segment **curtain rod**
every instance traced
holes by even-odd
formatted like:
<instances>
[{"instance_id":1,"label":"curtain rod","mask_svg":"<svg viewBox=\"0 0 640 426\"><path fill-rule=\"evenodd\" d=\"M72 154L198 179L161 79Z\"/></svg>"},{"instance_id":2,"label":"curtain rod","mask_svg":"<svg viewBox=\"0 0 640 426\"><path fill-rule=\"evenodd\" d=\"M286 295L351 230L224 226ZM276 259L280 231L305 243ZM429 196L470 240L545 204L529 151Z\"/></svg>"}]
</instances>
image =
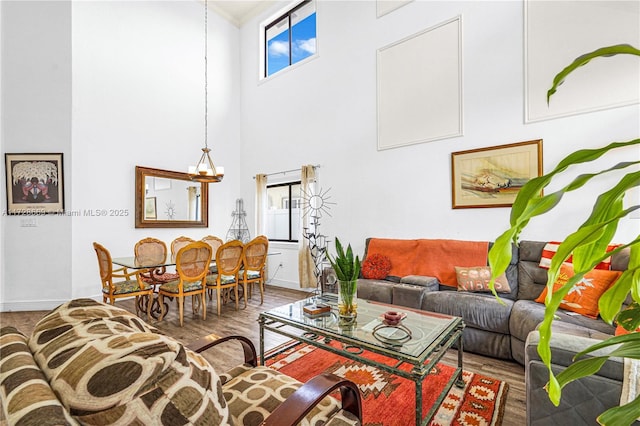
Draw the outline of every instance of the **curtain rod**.
<instances>
[{"instance_id":1,"label":"curtain rod","mask_svg":"<svg viewBox=\"0 0 640 426\"><path fill-rule=\"evenodd\" d=\"M294 169L277 172L276 172L265 174L265 176L269 176L281 174L285 175L285 174L301 170L301 168L297 168L299 169ZM320 168L320 165L313 165L311 166L315 169ZM252 178L255 179L255 176Z\"/></svg>"}]
</instances>

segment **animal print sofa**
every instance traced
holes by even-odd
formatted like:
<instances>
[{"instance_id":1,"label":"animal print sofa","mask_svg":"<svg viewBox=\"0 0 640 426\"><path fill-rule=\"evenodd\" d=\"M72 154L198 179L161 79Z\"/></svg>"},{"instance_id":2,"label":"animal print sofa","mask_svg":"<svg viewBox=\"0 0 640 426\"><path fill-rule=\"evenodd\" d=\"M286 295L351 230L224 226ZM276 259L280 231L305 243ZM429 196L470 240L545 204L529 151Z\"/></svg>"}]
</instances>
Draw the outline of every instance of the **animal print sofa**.
<instances>
[{"instance_id":1,"label":"animal print sofa","mask_svg":"<svg viewBox=\"0 0 640 426\"><path fill-rule=\"evenodd\" d=\"M303 385L287 376L265 367L246 364L235 368L229 373L219 376L204 357L161 333L128 311L88 299L77 299L66 303L49 312L36 326L30 339L13 327L0 328L0 396L5 418L10 425L172 425L208 425L261 424L274 411L284 405L282 401ZM352 425L359 424L358 419L343 409L335 398L327 396L306 415L302 424Z\"/></svg>"}]
</instances>

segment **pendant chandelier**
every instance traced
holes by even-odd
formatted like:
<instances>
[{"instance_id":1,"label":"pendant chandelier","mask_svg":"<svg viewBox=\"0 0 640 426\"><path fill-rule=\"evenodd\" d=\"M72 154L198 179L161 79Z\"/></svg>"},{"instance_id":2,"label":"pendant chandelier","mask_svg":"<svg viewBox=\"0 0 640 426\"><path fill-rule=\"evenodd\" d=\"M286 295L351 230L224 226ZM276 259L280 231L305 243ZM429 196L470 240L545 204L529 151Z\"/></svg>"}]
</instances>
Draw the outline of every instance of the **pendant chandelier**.
<instances>
[{"instance_id":1,"label":"pendant chandelier","mask_svg":"<svg viewBox=\"0 0 640 426\"><path fill-rule=\"evenodd\" d=\"M204 77L205 85L204 132L204 148L202 148L202 154L195 166L190 166L188 172L191 180L204 183L212 183L221 182L224 176L224 168L220 166L216 168L210 156L211 151L208 146L208 61L207 57L208 37L208 1L204 0L204 5L205 10L204 19L205 30L204 55Z\"/></svg>"}]
</instances>

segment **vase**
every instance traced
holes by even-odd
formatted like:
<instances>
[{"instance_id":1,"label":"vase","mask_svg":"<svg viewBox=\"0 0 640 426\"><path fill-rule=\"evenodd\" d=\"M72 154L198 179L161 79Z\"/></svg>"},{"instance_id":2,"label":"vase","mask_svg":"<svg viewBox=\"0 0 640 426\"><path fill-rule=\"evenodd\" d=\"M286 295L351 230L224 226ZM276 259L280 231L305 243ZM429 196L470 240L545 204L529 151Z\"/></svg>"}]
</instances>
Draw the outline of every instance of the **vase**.
<instances>
[{"instance_id":1,"label":"vase","mask_svg":"<svg viewBox=\"0 0 640 426\"><path fill-rule=\"evenodd\" d=\"M354 322L357 315L357 280L346 281L338 280L338 311L341 322L345 324Z\"/></svg>"}]
</instances>

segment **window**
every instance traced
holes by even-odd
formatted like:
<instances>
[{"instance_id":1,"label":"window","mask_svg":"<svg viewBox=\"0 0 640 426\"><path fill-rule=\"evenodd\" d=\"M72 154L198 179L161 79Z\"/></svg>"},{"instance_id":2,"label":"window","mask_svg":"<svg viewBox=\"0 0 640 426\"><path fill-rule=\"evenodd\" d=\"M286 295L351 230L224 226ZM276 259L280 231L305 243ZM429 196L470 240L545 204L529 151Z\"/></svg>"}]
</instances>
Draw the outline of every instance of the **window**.
<instances>
[{"instance_id":1,"label":"window","mask_svg":"<svg viewBox=\"0 0 640 426\"><path fill-rule=\"evenodd\" d=\"M267 186L267 196L268 200L267 221L266 229L269 240L274 241L297 242L299 238L300 230L300 208L302 207L301 188L301 181L277 184Z\"/></svg>"},{"instance_id":2,"label":"window","mask_svg":"<svg viewBox=\"0 0 640 426\"><path fill-rule=\"evenodd\" d=\"M316 50L316 13L314 0L306 0L269 23L265 27L264 41L265 65L264 76L267 77L283 69L315 54Z\"/></svg>"}]
</instances>

